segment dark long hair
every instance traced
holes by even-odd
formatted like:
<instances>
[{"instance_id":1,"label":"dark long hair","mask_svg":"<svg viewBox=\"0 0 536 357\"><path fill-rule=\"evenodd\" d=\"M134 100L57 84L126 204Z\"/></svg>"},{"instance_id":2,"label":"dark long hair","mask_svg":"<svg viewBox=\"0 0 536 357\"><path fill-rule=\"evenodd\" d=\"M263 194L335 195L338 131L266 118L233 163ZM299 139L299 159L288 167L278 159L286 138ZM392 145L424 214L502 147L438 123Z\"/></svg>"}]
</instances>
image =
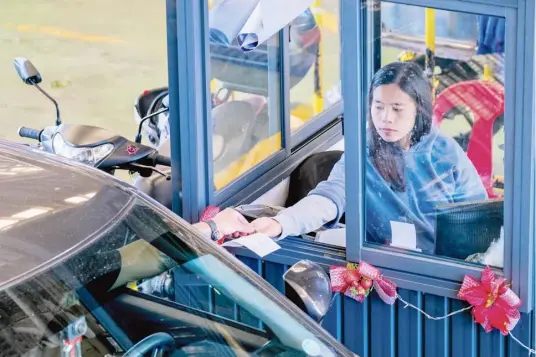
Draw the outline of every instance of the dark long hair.
<instances>
[{"instance_id":1,"label":"dark long hair","mask_svg":"<svg viewBox=\"0 0 536 357\"><path fill-rule=\"evenodd\" d=\"M411 133L410 146L417 144L423 136L430 132L432 124L432 88L430 82L424 74L423 69L413 62L393 62L383 67L374 74L368 96L368 124L372 134L368 143L371 160L374 166L386 182L390 184L393 190L401 192L405 191L405 170L402 152L396 143L390 143L383 140L378 133L372 121L371 110L374 90L383 85L396 84L404 92L412 98L416 106L416 121Z\"/></svg>"}]
</instances>

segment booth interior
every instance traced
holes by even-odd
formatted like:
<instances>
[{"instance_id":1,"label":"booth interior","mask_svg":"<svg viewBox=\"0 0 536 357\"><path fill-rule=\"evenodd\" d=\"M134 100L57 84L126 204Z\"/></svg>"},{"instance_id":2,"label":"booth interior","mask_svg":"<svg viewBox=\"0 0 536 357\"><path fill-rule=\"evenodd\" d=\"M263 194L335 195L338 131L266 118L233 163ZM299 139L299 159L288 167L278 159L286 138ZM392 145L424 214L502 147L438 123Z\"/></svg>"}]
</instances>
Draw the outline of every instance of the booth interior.
<instances>
[{"instance_id":1,"label":"booth interior","mask_svg":"<svg viewBox=\"0 0 536 357\"><path fill-rule=\"evenodd\" d=\"M233 207L276 239L280 249L262 257L243 247L227 249L284 294L289 291L281 277L296 261L311 260L329 271L331 267L364 262L376 267L397 285L397 297L412 304L413 310L400 300L388 306L374 292L358 302L346 293L336 297L320 324L351 350L363 356L523 356L528 350L496 331L487 334L466 315L450 316L467 306L457 295L466 275L478 279L487 265L498 278L511 282L512 291L521 298L521 315L516 334L526 346L534 346L533 280L534 238L534 46L517 34L534 31L534 8L516 0L506 3L465 0L409 0L375 1L327 0L312 2L308 9L257 47L244 50L240 37L225 40L216 26L218 14L225 14L225 1L212 1L209 8L198 5L177 10L205 19L198 23L178 23L170 32L197 34L192 41L206 41L206 46L194 46L177 35L178 46L170 51L187 57L171 57L170 67L179 66L178 76L170 77L170 85L142 94L137 103L138 118L158 109L158 102L169 94L169 104L181 110L154 119L145 127L146 135L162 153L172 153L173 210L191 222L200 220L208 206ZM189 299L209 310L257 326L215 290L205 290ZM188 119L192 116L204 118L202 123Z\"/></svg>"},{"instance_id":2,"label":"booth interior","mask_svg":"<svg viewBox=\"0 0 536 357\"><path fill-rule=\"evenodd\" d=\"M308 0L307 9L256 45L245 48L243 35L251 30L252 22L237 26L233 21L244 15L244 8L228 8L231 3L271 3L277 0L191 0L148 3L140 0L75 2L56 0L30 6L28 0L20 0L3 9L12 23L0 21L0 39L7 43L0 55L12 61L15 53L35 51L36 65L52 75L51 92L62 104L62 116L82 123L111 128L130 138L145 117L168 108L143 123L143 142L171 159L171 167L157 167L161 174L126 179L190 223L198 222L210 206L233 207L252 222L265 217L284 234L273 237L279 249L262 257L243 247L225 248L283 294L292 293L283 277L298 262L309 261L329 273L331 267L367 262L396 284L396 295L412 304L413 310L400 300L386 305L374 289L363 302L343 293L329 297L328 308L311 317L348 348L362 357L467 356L475 357L526 356L528 351L512 339L513 335L529 348L535 348L534 282L536 175L534 87L536 4L522 0ZM202 263L205 275L175 267L141 283L138 293L146 294L252 328L269 336L269 328L246 309L251 300L262 306L263 295L246 294L239 283L226 292L217 282L237 280L209 260ZM479 280L486 265L521 298L520 319L510 337L479 327L468 310L453 317L451 313L468 307L457 295L466 275ZM43 114L51 105L42 98L21 103L19 90L6 74L3 108L8 112L23 107L33 127L43 127ZM62 26L15 25L24 21L59 21L60 6L70 9L62 18ZM46 36L50 51L42 51L41 37ZM102 17L77 15L98 13L95 7L104 9ZM110 37L85 34L88 29L96 33L110 32ZM15 120L5 122L6 132L10 125L20 126ZM219 279L206 279L211 273Z\"/></svg>"},{"instance_id":3,"label":"booth interior","mask_svg":"<svg viewBox=\"0 0 536 357\"><path fill-rule=\"evenodd\" d=\"M224 41L212 26L225 1L213 1L208 10L201 5L179 10L205 19L199 24L178 24L176 31L200 34L195 39L208 42L196 48L178 37L177 54L190 52L187 58L169 63L182 69L176 79L170 78L169 102L183 109L166 120L155 119L147 130L163 152L170 151L176 165L172 175L183 186L173 194L172 209L190 221L198 221L208 206L234 207L250 220L274 234L281 249L262 257L245 248L230 248L230 252L283 293L288 291L280 277L290 266L304 259L320 264L327 272L333 267L365 262L378 268L397 285L397 297L410 302L414 309L400 300L388 306L374 292L358 302L346 293L335 298L321 325L354 352L364 356L523 356L528 350L496 331L487 333L465 315L450 317L459 309L467 308L457 294L466 276L479 278L486 265L501 279L511 282L512 291L521 298L521 316L516 333L527 347L534 346L534 169L534 45L519 34L534 32L534 6L521 1L425 0L365 1L327 0L312 2L308 9L256 48L242 49L240 39ZM235 311L215 291L198 298L219 311ZM206 85L189 97L180 91L195 86L198 80ZM169 134L168 121L176 125L169 141L161 137ZM205 119L202 124L187 119L198 114ZM206 59L201 67L194 66L198 59Z\"/></svg>"},{"instance_id":4,"label":"booth interior","mask_svg":"<svg viewBox=\"0 0 536 357\"><path fill-rule=\"evenodd\" d=\"M400 169L408 189L394 192L388 188L377 189L385 178L374 174L378 169L378 165L366 165L365 193L367 244L461 260L473 264L488 264L502 269L504 251L505 97L505 18L421 7L383 1L368 9L367 16L368 25L372 30L366 44L371 76L384 66L397 62L414 62L430 85L427 93L416 93L418 101L430 101L424 120L437 130L419 140L428 142L428 148L407 151ZM220 39L217 29L209 28L210 113L212 128L213 189L216 193L239 181L284 147L285 125L290 128L292 152L316 139L319 133L342 119L340 1L325 0L320 9L316 3L291 22L285 32L289 42L287 63L282 60L279 32L251 51L244 51L236 39L228 43ZM329 176L344 152L344 138L340 139L326 150L308 155L278 184L260 197L240 202L238 208L247 218L273 217L302 200L321 182L327 180L327 187L338 184ZM338 221L300 235L302 239L342 247L346 246L345 217L343 213ZM162 152L170 152L168 114L162 114L150 120L145 129L150 142ZM139 96L136 107L138 118L159 110L168 94L168 87L161 87ZM209 10L209 22L216 23L214 17L225 15L224 2L213 1ZM373 90L365 100L368 110L364 131L371 132L368 118L378 108L372 104ZM409 109L390 103L385 111L395 116ZM282 80L286 83L287 94L280 90ZM345 133L346 140L354 140L354 133ZM377 201L376 195L384 193L386 199Z\"/></svg>"}]
</instances>

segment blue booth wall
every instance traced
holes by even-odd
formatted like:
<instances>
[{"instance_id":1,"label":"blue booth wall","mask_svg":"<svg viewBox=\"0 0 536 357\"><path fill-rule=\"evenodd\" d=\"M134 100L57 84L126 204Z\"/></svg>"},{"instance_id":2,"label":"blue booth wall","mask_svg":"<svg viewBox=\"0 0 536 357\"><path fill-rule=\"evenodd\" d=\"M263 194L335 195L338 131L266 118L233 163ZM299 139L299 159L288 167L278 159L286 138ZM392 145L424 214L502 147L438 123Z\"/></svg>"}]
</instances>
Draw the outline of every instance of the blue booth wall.
<instances>
[{"instance_id":1,"label":"blue booth wall","mask_svg":"<svg viewBox=\"0 0 536 357\"><path fill-rule=\"evenodd\" d=\"M406 308L404 303L398 301L393 305L387 305L373 291L363 303L342 295L336 296L331 307L321 323L322 327L352 351L363 357L510 357L527 356L528 352L509 337L505 337L496 330L488 333L479 325L474 323L471 312L465 311L442 320L430 320L413 308ZM308 259L317 262L327 270L330 265L344 265L346 261L345 251L340 248L309 242L296 238L288 238L279 242L283 248L267 256L265 260L259 259L247 250L234 248L233 253L248 267L261 276L279 291L285 295L285 284L282 277L288 268L301 259ZM182 284L176 286L176 301L191 307L210 312L255 328L264 328L259 320L211 287L204 285L185 288ZM459 300L413 290L399 288L398 293L401 298L434 317L440 317L468 306ZM534 346L534 312L527 314L521 314L521 318L513 332L514 336L527 346ZM383 273L398 284L401 279L392 277L397 274L383 269ZM185 279L174 277L183 283Z\"/></svg>"},{"instance_id":2,"label":"blue booth wall","mask_svg":"<svg viewBox=\"0 0 536 357\"><path fill-rule=\"evenodd\" d=\"M174 211L190 222L197 221L203 208L215 201L211 196L212 174L209 163L211 158L207 145L211 136L208 79L207 9L204 1L180 1L168 0L168 53L173 186L183 188L174 192ZM322 323L323 327L350 349L362 357L448 357L503 357L527 356L528 352L509 337L505 337L496 331L486 333L482 327L475 324L469 311L438 321L427 319L415 310L406 307L399 301L392 305L387 305L373 292L362 304L348 297L338 296ZM282 248L262 259L243 249L236 249L232 252L246 265L283 293L285 288L282 276L291 265L302 259L314 261L328 269L330 265L344 265L349 261L358 262L362 257L363 219L347 221L347 250L290 237L278 242ZM408 272L410 260L406 256L398 259L399 266L393 266L387 255L373 255L364 251L364 259L381 268L385 275L397 282L399 296L433 316L443 316L468 305L454 298L461 281L433 278L433 271ZM363 29L354 21L360 8L358 0L342 0L343 9L353 9L353 14L344 10L341 30L349 45L343 45L343 94L345 98L359 98L356 102L344 101L346 119L358 117L363 105L361 93L366 92L366 81L362 69L367 56L357 44L361 41ZM517 199L509 206L515 208L510 218L508 236L534 239L534 230L527 225L517 224L527 222L522 216L533 212L534 198L523 200L521 192L533 192L533 177L524 181L520 167L529 169L534 166L530 156L522 156L516 151L516 180L507 182L507 190ZM224 299L218 292L205 287L190 291L190 300L181 302L204 305L198 307L252 326L262 327L256 319ZM526 70L528 78L523 94L507 94L515 103L517 117L528 120L516 128L516 135L528 134L520 143L527 153L534 149L530 130L523 130L531 125L534 132L534 121L527 109L517 112L534 98L528 98L533 92L533 64L527 62L525 67L519 65L514 71ZM433 1L440 8L465 3L484 7L489 5L496 9L507 7L519 15L519 19L534 19L534 3L525 7L530 11L517 11L517 5L526 3L521 0L475 0L471 1L413 0L390 0L395 3L409 3L426 7ZM517 263L517 268L505 271L504 275L522 290L521 298L530 297L526 303L531 303L534 278L520 279L523 262L527 262L525 270L532 266L532 253L519 243L518 248L526 250L505 256L505 261ZM531 305L512 332L522 343L534 348L534 312ZM244 190L262 194L268 170L263 167L256 171L258 177L241 181L232 196L241 198L232 204L248 202L238 191ZM347 192L357 194L364 191L360 181L361 169L346 171ZM347 208L347 216L360 217L364 208L363 201L355 199ZM352 119L343 121L345 133L358 133L362 123ZM346 152L359 153L364 146L359 137L353 142L345 140ZM533 44L519 42L517 49L519 61L523 62L522 49L533 55ZM348 155L346 160L359 169L362 165L362 157L355 153L351 159ZM287 165L303 151L310 153L306 147L277 165ZM445 263L429 264L430 269L441 270ZM519 24L518 39L522 39L526 28ZM463 269L463 265L452 262L448 269ZM507 146L513 149L515 140L507 140ZM525 188L513 190L515 181ZM523 73L515 73L516 80L523 78ZM514 158L513 150L507 150L509 157ZM322 138L307 145L315 146ZM291 148L285 144L284 149L289 153ZM513 132L509 131L509 138L514 139ZM272 169L282 173L279 166ZM510 84L517 84L512 78Z\"/></svg>"},{"instance_id":3,"label":"blue booth wall","mask_svg":"<svg viewBox=\"0 0 536 357\"><path fill-rule=\"evenodd\" d=\"M351 350L361 357L506 357L528 356L528 352L510 338L502 336L497 330L487 333L481 326L474 323L470 311L466 311L445 319L436 321L428 319L417 311L410 308L405 308L405 304L398 300L394 305L387 305L373 291L363 303L342 295L337 296L328 313L320 325ZM271 255L264 261L244 252L238 253L238 258L246 265L284 294L285 288L282 276L289 267L300 259L309 259L319 263L328 269L331 264L342 265L346 262L344 249L305 242L301 239L289 238L287 242L281 243L283 251L276 256ZM459 300L411 290L398 288L398 293L403 299L435 317L443 316L467 306L465 302ZM534 312L527 314L521 314L521 318L513 332L514 336L528 346L534 346ZM237 321L248 322L247 318L243 321L237 315ZM390 273L384 270L388 277Z\"/></svg>"}]
</instances>

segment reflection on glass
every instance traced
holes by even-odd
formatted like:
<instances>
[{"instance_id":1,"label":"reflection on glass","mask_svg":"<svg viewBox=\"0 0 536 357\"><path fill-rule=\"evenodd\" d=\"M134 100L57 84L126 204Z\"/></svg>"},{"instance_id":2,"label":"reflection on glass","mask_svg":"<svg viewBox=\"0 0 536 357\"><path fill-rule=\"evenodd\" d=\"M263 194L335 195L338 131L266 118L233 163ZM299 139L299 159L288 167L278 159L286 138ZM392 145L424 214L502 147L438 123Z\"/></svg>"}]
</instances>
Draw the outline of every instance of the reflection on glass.
<instances>
[{"instance_id":1,"label":"reflection on glass","mask_svg":"<svg viewBox=\"0 0 536 357\"><path fill-rule=\"evenodd\" d=\"M291 106L291 131L295 132L299 130L318 114L334 105L341 100L340 79L340 43L339 16L340 0L317 0L311 5L310 9L303 13L290 28L290 66L291 88L290 96Z\"/></svg>"},{"instance_id":2,"label":"reflection on glass","mask_svg":"<svg viewBox=\"0 0 536 357\"><path fill-rule=\"evenodd\" d=\"M423 8L382 2L381 11L382 37L371 38L372 47L381 49L381 68L376 68L368 94L366 184L366 210L367 242L408 250L502 267L504 239L503 234L504 121L504 19ZM378 16L369 16L372 22L378 20ZM416 18L425 20L408 21Z\"/></svg>"},{"instance_id":3,"label":"reflection on glass","mask_svg":"<svg viewBox=\"0 0 536 357\"><path fill-rule=\"evenodd\" d=\"M90 224L94 230L89 236L77 235L78 243L88 239L90 244L68 244L63 240L48 236L47 242L37 239L30 250L20 250L21 254L1 251L4 263L0 283L0 307L3 319L10 322L0 325L0 341L3 356L95 356L124 355L131 345L157 333L169 334L173 343L168 351L169 355L186 356L200 355L221 356L318 356L335 357L347 353L341 345L311 320L302 318L297 307L276 297L277 291L254 273L243 270L229 260L229 256L196 234L191 226L171 218L164 217L140 200L136 199L120 210L120 218L103 226ZM5 282L21 273L21 260L29 260L27 254L51 240L61 248L65 259L45 260L40 256L28 268L28 275L6 288ZM149 355L150 350L140 350L138 355ZM43 269L30 270L42 264Z\"/></svg>"},{"instance_id":4,"label":"reflection on glass","mask_svg":"<svg viewBox=\"0 0 536 357\"><path fill-rule=\"evenodd\" d=\"M280 95L280 48L277 34L254 50L247 52L242 51L236 38L228 45L218 40L217 31L211 28L210 45L210 59L211 89L213 134L212 151L214 163L214 183L216 189L221 189L277 152L282 146L281 136ZM232 9L226 11L225 6L233 6L232 1L227 4L216 1L210 4L209 16L228 16Z\"/></svg>"}]
</instances>

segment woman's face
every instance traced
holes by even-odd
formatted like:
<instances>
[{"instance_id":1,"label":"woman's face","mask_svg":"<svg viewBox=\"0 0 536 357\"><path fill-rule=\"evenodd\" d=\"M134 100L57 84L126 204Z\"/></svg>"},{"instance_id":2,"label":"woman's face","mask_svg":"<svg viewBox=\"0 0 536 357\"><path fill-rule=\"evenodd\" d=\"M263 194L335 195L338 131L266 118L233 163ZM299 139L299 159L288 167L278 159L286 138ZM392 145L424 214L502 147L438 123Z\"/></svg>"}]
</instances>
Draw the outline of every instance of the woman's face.
<instances>
[{"instance_id":1,"label":"woman's face","mask_svg":"<svg viewBox=\"0 0 536 357\"><path fill-rule=\"evenodd\" d=\"M377 87L373 92L373 96L371 106L371 116L373 124L377 132L384 141L398 143L404 148L409 148L411 132L415 124L417 110L416 105L412 98L407 94L396 84L390 84Z\"/></svg>"}]
</instances>

